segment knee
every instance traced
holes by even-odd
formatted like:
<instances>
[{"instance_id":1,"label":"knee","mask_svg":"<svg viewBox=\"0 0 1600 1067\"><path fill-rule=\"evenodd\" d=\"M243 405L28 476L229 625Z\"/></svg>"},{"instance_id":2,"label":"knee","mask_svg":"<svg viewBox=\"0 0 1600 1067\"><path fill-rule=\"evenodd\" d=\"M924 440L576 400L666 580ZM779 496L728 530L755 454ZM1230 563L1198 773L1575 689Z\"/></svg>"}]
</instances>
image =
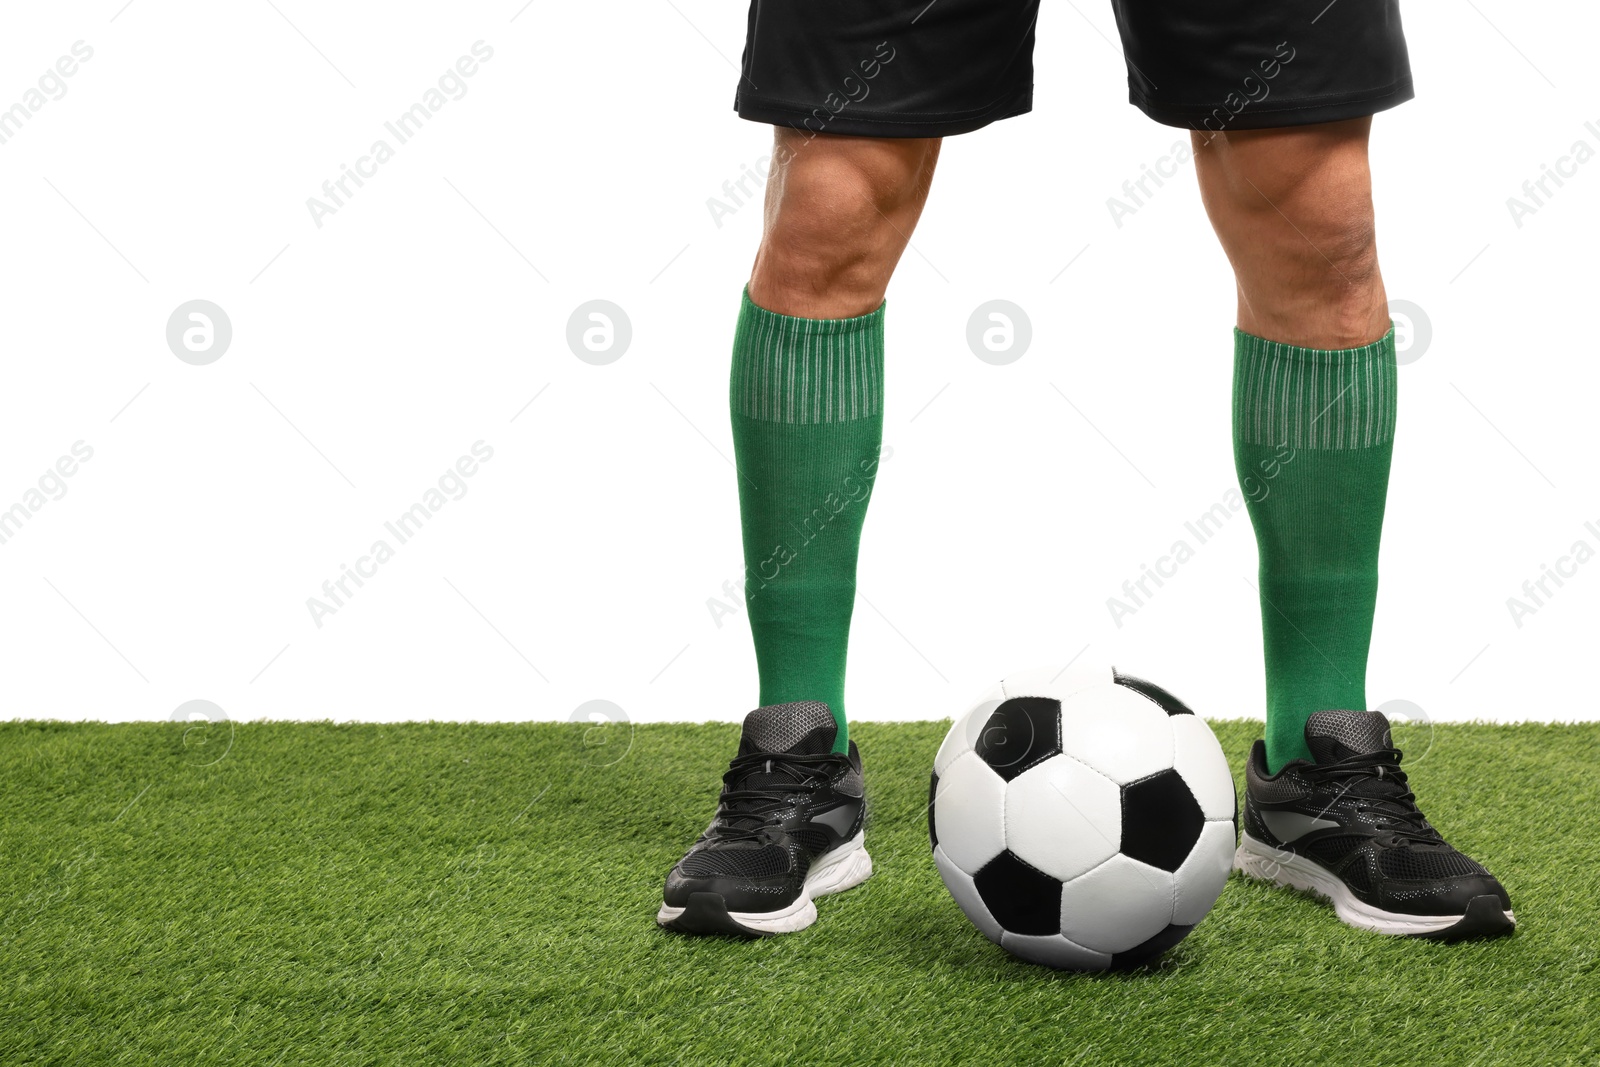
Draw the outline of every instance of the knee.
<instances>
[{"instance_id":1,"label":"knee","mask_svg":"<svg viewBox=\"0 0 1600 1067\"><path fill-rule=\"evenodd\" d=\"M1304 276L1313 279L1322 276L1324 298L1336 304L1350 303L1352 313L1365 309L1368 291L1379 276L1375 229L1370 214L1364 218L1349 216L1333 217L1311 221L1306 231L1300 256L1307 269Z\"/></svg>"},{"instance_id":2,"label":"knee","mask_svg":"<svg viewBox=\"0 0 1600 1067\"><path fill-rule=\"evenodd\" d=\"M850 239L869 238L890 227L889 220L912 195L913 175L867 165L856 159L832 158L801 167L783 177L783 189L769 221L766 237L771 243L793 246L818 254L826 250L841 252Z\"/></svg>"},{"instance_id":3,"label":"knee","mask_svg":"<svg viewBox=\"0 0 1600 1067\"><path fill-rule=\"evenodd\" d=\"M1196 156L1205 203L1234 268L1239 287L1242 323L1253 332L1315 347L1350 347L1368 342L1388 318L1376 244L1373 204L1363 128L1332 125L1277 131L1254 131L1197 143Z\"/></svg>"},{"instance_id":4,"label":"knee","mask_svg":"<svg viewBox=\"0 0 1600 1067\"><path fill-rule=\"evenodd\" d=\"M1298 217L1276 253L1259 264L1252 280L1262 314L1284 316L1300 329L1313 329L1319 334L1316 341L1301 341L1315 347L1349 348L1372 341L1379 322L1387 320L1374 226L1370 211L1352 207L1347 210L1310 211ZM1271 281L1263 281L1262 273L1271 274ZM1273 326L1281 333L1285 323Z\"/></svg>"},{"instance_id":5,"label":"knee","mask_svg":"<svg viewBox=\"0 0 1600 1067\"><path fill-rule=\"evenodd\" d=\"M776 172L777 189L771 194L759 261L770 284L815 292L831 288L875 290L885 286L926 195L931 166L926 147L866 142L842 145L803 142Z\"/></svg>"}]
</instances>

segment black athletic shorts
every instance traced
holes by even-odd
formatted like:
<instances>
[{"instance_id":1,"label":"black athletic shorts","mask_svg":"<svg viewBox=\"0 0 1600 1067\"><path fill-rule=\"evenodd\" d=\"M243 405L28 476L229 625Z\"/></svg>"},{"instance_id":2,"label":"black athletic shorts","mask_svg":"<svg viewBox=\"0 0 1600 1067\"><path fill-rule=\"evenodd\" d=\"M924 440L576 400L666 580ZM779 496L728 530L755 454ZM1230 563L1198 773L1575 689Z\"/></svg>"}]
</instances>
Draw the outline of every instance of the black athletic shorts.
<instances>
[{"instance_id":1,"label":"black athletic shorts","mask_svg":"<svg viewBox=\"0 0 1600 1067\"><path fill-rule=\"evenodd\" d=\"M1032 55L1039 0L752 0L736 108L743 118L815 132L892 137L927 137L960 134L1032 109ZM1397 0L1112 0L1127 65L1130 101L1161 124L1212 131L1301 125L1368 115L1411 99L1413 88Z\"/></svg>"}]
</instances>

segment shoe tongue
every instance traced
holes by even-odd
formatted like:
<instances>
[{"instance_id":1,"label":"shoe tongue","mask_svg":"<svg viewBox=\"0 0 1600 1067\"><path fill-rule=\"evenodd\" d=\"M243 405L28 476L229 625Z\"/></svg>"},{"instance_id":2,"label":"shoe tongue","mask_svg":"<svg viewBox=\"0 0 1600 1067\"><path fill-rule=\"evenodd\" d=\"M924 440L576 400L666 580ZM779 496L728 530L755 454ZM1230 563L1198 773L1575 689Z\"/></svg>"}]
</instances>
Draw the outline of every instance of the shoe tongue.
<instances>
[{"instance_id":1,"label":"shoe tongue","mask_svg":"<svg viewBox=\"0 0 1600 1067\"><path fill-rule=\"evenodd\" d=\"M825 754L832 751L836 735L836 724L828 705L818 701L799 701L759 707L748 714L744 721L739 750L740 755L760 753L804 755Z\"/></svg>"},{"instance_id":2,"label":"shoe tongue","mask_svg":"<svg viewBox=\"0 0 1600 1067\"><path fill-rule=\"evenodd\" d=\"M1357 755L1364 755L1393 747L1389 724L1385 716L1380 712L1351 710L1325 710L1312 714L1305 727L1306 743L1317 763L1331 763Z\"/></svg>"}]
</instances>

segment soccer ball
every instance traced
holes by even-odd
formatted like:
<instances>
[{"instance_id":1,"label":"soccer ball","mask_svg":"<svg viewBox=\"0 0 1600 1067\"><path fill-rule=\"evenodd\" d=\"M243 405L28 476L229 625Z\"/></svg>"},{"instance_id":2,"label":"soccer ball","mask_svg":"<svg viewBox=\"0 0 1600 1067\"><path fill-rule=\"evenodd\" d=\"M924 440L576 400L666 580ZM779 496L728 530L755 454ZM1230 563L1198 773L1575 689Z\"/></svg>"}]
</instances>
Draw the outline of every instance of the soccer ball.
<instances>
[{"instance_id":1,"label":"soccer ball","mask_svg":"<svg viewBox=\"0 0 1600 1067\"><path fill-rule=\"evenodd\" d=\"M1032 671L1006 678L953 725L936 755L930 788L929 827L935 863L952 896L981 933L1022 959L1062 969L1093 971L1143 966L1180 941L1211 909L1227 881L1237 839L1237 804L1233 778L1218 741L1206 723L1159 685L1104 667Z\"/></svg>"}]
</instances>

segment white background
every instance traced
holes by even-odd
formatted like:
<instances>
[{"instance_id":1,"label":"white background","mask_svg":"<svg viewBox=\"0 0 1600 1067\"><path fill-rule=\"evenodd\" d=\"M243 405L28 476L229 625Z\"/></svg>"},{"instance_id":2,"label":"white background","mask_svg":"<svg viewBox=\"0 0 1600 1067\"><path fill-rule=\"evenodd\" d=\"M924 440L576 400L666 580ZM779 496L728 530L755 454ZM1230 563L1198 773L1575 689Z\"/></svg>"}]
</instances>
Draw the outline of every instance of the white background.
<instances>
[{"instance_id":1,"label":"white background","mask_svg":"<svg viewBox=\"0 0 1600 1067\"><path fill-rule=\"evenodd\" d=\"M0 41L0 108L14 105L80 39L94 54L0 149L4 389L0 391L0 508L14 505L80 439L94 455L0 547L5 717L163 720L188 699L214 700L232 719L563 719L589 699L612 700L636 721L736 718L754 703L757 681L743 610L715 622L707 602L742 572L725 384L734 317L760 229L753 204L715 223L706 202L767 152L771 132L730 111L744 29L743 6L710 0L354 5L113 1L13 8ZM926 216L889 294L888 446L865 533L848 702L856 719L945 718L1000 674L1081 654L1155 677L1210 717L1255 716L1263 706L1253 538L1243 511L1119 629L1105 603L1234 485L1228 422L1233 282L1200 208L1189 167L1117 228L1105 202L1184 136L1131 109L1108 5L1044 2L1034 113L948 142ZM1581 139L1600 149L1599 15L1587 4L1540 11L1504 0L1405 6L1418 99L1375 120L1374 157L1383 267L1392 297L1425 308L1433 341L1404 368L1369 700L1408 699L1434 719L1595 718L1592 668L1600 563L1586 564L1518 628L1506 602L1581 539L1600 549L1594 469L1596 235L1600 161L1587 164L1518 228L1506 202ZM494 458L319 629L306 605L454 464L481 439ZM305 203L355 159L481 39L494 58L319 229ZM995 297L1020 304L1032 321L1032 347L1008 367L981 363L964 339L973 309ZM232 320L232 345L214 364L193 367L167 348L167 317L190 299L214 300ZM610 366L582 363L566 345L567 318L589 299L615 301L632 321L632 345Z\"/></svg>"}]
</instances>

